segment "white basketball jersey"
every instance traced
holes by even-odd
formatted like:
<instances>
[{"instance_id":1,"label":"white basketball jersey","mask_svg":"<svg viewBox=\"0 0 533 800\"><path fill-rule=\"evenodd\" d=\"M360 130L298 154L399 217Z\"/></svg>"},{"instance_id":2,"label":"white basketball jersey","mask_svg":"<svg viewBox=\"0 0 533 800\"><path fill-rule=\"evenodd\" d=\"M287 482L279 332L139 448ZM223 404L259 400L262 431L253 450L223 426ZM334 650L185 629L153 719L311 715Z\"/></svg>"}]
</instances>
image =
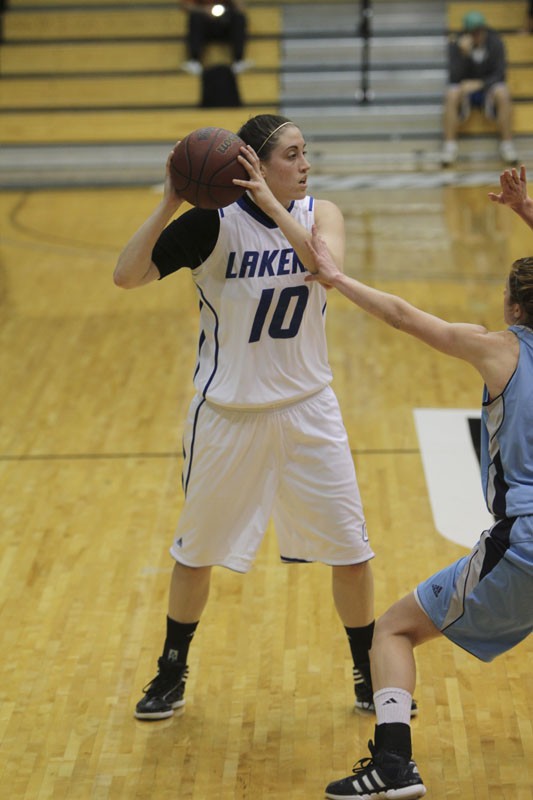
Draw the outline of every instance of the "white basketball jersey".
<instances>
[{"instance_id":1,"label":"white basketball jersey","mask_svg":"<svg viewBox=\"0 0 533 800\"><path fill-rule=\"evenodd\" d=\"M198 392L212 402L220 405L244 408L277 405L295 401L322 389L332 378L328 361L325 328L326 290L318 283L305 283L304 278L307 273L287 240L278 227L243 199L219 211L220 229L216 246L208 258L192 272L200 299L200 340L194 383ZM311 229L314 219L314 201L312 196L292 203L290 214L307 229Z\"/></svg>"}]
</instances>

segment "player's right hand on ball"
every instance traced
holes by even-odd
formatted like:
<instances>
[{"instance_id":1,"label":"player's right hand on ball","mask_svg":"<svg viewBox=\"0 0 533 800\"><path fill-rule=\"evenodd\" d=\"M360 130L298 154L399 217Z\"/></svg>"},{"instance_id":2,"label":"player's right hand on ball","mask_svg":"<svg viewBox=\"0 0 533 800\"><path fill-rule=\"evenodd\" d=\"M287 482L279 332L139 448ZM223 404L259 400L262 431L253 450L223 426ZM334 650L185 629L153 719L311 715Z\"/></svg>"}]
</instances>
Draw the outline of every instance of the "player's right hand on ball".
<instances>
[{"instance_id":1,"label":"player's right hand on ball","mask_svg":"<svg viewBox=\"0 0 533 800\"><path fill-rule=\"evenodd\" d=\"M170 165L175 150L181 141L178 140L170 152L167 158L165 170L164 195L165 198L170 200L177 201L181 204L183 202L183 198L177 193L172 182L170 172Z\"/></svg>"}]
</instances>

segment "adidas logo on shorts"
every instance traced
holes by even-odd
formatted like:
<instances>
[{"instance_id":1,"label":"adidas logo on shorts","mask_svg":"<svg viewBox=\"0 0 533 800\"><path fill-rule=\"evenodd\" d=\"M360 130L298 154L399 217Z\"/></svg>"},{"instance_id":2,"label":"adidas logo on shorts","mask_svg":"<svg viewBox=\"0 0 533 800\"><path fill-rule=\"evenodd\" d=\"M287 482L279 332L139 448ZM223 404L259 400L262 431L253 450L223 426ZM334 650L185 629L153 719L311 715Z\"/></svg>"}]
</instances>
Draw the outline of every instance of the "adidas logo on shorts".
<instances>
[{"instance_id":1,"label":"adidas logo on shorts","mask_svg":"<svg viewBox=\"0 0 533 800\"><path fill-rule=\"evenodd\" d=\"M437 597L438 597L441 592L443 588L442 586L436 584L432 584L432 590L436 598Z\"/></svg>"}]
</instances>

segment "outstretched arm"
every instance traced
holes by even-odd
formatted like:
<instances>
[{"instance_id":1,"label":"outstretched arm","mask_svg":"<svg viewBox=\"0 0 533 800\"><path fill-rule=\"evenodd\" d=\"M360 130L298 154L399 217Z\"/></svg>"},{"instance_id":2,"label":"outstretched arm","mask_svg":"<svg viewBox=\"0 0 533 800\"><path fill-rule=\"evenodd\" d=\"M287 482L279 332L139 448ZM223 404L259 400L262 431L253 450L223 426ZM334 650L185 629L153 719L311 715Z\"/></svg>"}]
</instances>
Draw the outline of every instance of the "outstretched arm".
<instances>
[{"instance_id":1,"label":"outstretched arm","mask_svg":"<svg viewBox=\"0 0 533 800\"><path fill-rule=\"evenodd\" d=\"M500 176L501 193L489 193L489 197L492 201L500 204L509 206L533 229L533 201L528 195L527 186L526 171L525 166L521 165L520 174L515 167L510 170L505 170Z\"/></svg>"},{"instance_id":2,"label":"outstretched arm","mask_svg":"<svg viewBox=\"0 0 533 800\"><path fill-rule=\"evenodd\" d=\"M481 373L493 397L503 389L516 363L516 355L509 350L510 342L516 338L506 331L491 333L484 326L466 323L451 323L415 307L400 297L372 288L342 273L336 265L323 238L314 225L311 242L307 246L312 254L317 268L317 273L306 277L307 281L320 280L334 287L352 302L368 313L376 317L396 329L408 333L441 352L467 361Z\"/></svg>"}]
</instances>

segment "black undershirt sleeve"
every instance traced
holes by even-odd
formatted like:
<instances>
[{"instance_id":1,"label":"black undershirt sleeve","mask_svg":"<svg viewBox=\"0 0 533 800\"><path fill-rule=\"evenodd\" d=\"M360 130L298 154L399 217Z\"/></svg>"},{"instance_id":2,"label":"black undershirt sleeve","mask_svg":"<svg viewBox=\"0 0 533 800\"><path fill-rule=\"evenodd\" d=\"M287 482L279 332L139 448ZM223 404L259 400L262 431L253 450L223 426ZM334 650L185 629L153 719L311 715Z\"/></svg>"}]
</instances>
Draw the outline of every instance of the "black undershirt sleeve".
<instances>
[{"instance_id":1,"label":"black undershirt sleeve","mask_svg":"<svg viewBox=\"0 0 533 800\"><path fill-rule=\"evenodd\" d=\"M195 269L211 254L218 238L219 228L219 218L217 210L208 210L193 208L170 223L162 232L152 251L152 260L157 267L162 278L184 267Z\"/></svg>"}]
</instances>

